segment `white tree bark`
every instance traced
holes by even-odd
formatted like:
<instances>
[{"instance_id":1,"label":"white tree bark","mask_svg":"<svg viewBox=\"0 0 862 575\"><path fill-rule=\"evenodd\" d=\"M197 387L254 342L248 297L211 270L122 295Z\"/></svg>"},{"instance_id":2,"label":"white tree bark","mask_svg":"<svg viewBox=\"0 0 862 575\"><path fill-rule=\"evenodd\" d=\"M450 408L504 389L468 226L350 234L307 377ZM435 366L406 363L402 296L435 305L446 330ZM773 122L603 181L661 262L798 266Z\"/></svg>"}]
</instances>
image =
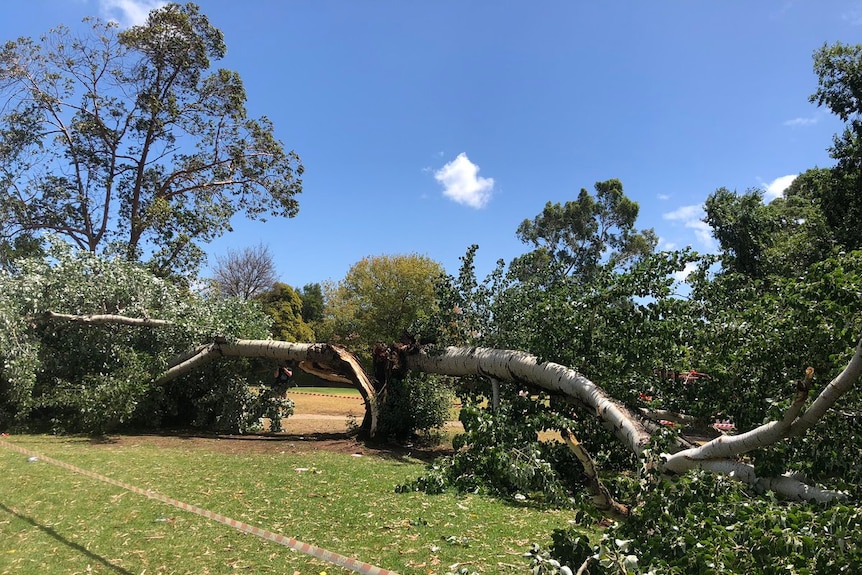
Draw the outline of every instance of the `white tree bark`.
<instances>
[{"instance_id":1,"label":"white tree bark","mask_svg":"<svg viewBox=\"0 0 862 575\"><path fill-rule=\"evenodd\" d=\"M318 343L314 344L286 342L271 340L239 340L232 342L218 342L199 348L190 357L182 358L156 379L156 384L164 384L196 368L222 356L235 357L258 357L284 361L294 361L299 363L301 369L303 365L323 365L344 376L359 390L365 402L370 436L375 437L379 417L375 399L376 393L370 380L355 357L345 349L338 346Z\"/></svg>"},{"instance_id":2,"label":"white tree bark","mask_svg":"<svg viewBox=\"0 0 862 575\"><path fill-rule=\"evenodd\" d=\"M117 324L150 327L167 327L175 324L169 320L131 317L113 314L97 314L81 315L65 314L48 311L44 314L46 318L89 324Z\"/></svg>"},{"instance_id":3,"label":"white tree bark","mask_svg":"<svg viewBox=\"0 0 862 575\"><path fill-rule=\"evenodd\" d=\"M807 410L803 411L808 388L798 391L795 399L780 421L769 422L753 430L734 436L722 436L701 446L681 451L669 456L665 463L665 469L678 473L695 468L700 468L724 472L728 468L737 477L756 486L766 487L789 498L824 501L842 498L840 493L817 489L788 477L770 478L757 478L751 466L743 466L732 459L746 452L773 444L790 437L799 435L819 421L836 402L840 396L852 387L862 374L862 340L860 340L852 357L845 369L826 386ZM806 373L807 384L810 384L811 372Z\"/></svg>"},{"instance_id":4,"label":"white tree bark","mask_svg":"<svg viewBox=\"0 0 862 575\"><path fill-rule=\"evenodd\" d=\"M640 456L650 437L650 433L635 412L612 399L598 386L572 369L550 362L539 363L536 357L522 352L481 348L462 348L448 347L438 356L421 353L408 356L408 367L419 371L454 376L476 375L534 385L549 391L568 395L594 411L628 448ZM739 436L722 436L702 446L683 450L669 456L662 468L666 471L680 473L689 469L700 468L733 476L758 488L769 489L786 498L819 501L829 501L842 498L842 493L817 488L786 476L771 478L757 477L752 467L738 462L735 457L748 451L773 444L805 429L816 423L859 378L862 371L862 340L847 367L821 393L808 411L802 413L807 393L799 393L781 421L771 422Z\"/></svg>"},{"instance_id":5,"label":"white tree bark","mask_svg":"<svg viewBox=\"0 0 862 575\"><path fill-rule=\"evenodd\" d=\"M416 353L405 356L410 369L441 375L458 376L476 375L504 381L519 382L571 397L594 412L632 452L640 456L651 436L651 429L635 412L612 398L600 387L573 369L551 362L539 362L536 357L523 352L475 347L467 348L449 347L439 354ZM862 340L848 365L818 396L808 409L803 411L812 374L807 373L805 386L800 387L792 404L780 421L770 422L740 435L719 437L701 446L684 449L667 456L662 470L678 473L697 468L730 475L757 487L769 489L787 498L827 501L842 497L840 493L816 488L786 476L771 478L757 477L752 467L736 460L739 455L800 434L818 422L846 391L852 387L862 374ZM233 342L217 342L203 346L178 358L155 382L163 384L221 356L260 357L326 366L348 378L359 390L365 401L371 436L375 434L378 420L374 387L354 356L342 348L325 344L307 344L265 340L240 340ZM117 323L146 326L172 325L170 321L133 318L113 315L77 316L49 313L49 318L88 323Z\"/></svg>"},{"instance_id":6,"label":"white tree bark","mask_svg":"<svg viewBox=\"0 0 862 575\"><path fill-rule=\"evenodd\" d=\"M536 357L523 352L475 347L470 348L448 347L440 355L420 353L407 356L409 367L414 370L443 375L456 376L476 375L537 386L549 391L570 396L594 411L602 420L628 448L638 455L642 452L651 435L639 417L627 407L610 397L604 390L576 371L556 363L549 362L539 363Z\"/></svg>"}]
</instances>

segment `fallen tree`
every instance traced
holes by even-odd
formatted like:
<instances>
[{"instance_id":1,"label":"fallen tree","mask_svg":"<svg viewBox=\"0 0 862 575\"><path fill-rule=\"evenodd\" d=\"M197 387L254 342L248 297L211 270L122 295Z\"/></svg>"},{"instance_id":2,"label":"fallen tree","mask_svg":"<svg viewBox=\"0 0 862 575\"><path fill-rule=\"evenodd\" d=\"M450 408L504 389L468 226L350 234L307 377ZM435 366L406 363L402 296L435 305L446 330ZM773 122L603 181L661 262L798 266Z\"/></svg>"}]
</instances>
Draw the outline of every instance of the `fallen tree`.
<instances>
[{"instance_id":1,"label":"fallen tree","mask_svg":"<svg viewBox=\"0 0 862 575\"><path fill-rule=\"evenodd\" d=\"M323 343L295 343L270 340L241 340L233 341L221 340L200 347L192 352L179 356L172 362L168 369L155 380L155 385L164 385L197 368L221 357L230 357L261 358L296 362L301 369L316 376L335 381L351 383L358 389L365 403L366 414L361 427L371 438L376 435L378 419L378 411L375 399L376 393L374 386L360 365L355 356L342 347Z\"/></svg>"},{"instance_id":2,"label":"fallen tree","mask_svg":"<svg viewBox=\"0 0 862 575\"><path fill-rule=\"evenodd\" d=\"M475 376L516 383L565 396L595 415L635 455L641 455L659 424L610 396L599 386L571 368L551 362L540 362L537 357L523 352L475 347L449 347L438 353L428 353L417 347L410 349L399 345L399 353L384 355L401 363L396 368L456 377ZM702 445L695 446L681 437L677 442L675 452L666 455L661 470L678 474L697 468L730 475L757 488L774 491L785 498L824 502L841 499L842 493L815 487L788 476L758 478L753 467L739 459L744 453L772 445L799 434L816 424L862 374L862 340L849 363L820 393L805 410L814 371L809 369L798 385L794 399L781 420L770 422L736 436L722 435ZM294 362L312 372L350 381L360 392L366 404L366 414L362 427L372 439L376 435L378 415L375 399L375 386L354 356L344 348L327 344L310 344L263 340L218 340L173 359L165 371L155 379L155 385L164 385L220 357L254 357ZM118 323L127 325L162 326L171 323L157 320L109 315L102 316L61 314L48 312L46 318L92 324ZM569 435L566 441L577 446L576 440ZM580 450L579 457L583 462L586 453Z\"/></svg>"}]
</instances>

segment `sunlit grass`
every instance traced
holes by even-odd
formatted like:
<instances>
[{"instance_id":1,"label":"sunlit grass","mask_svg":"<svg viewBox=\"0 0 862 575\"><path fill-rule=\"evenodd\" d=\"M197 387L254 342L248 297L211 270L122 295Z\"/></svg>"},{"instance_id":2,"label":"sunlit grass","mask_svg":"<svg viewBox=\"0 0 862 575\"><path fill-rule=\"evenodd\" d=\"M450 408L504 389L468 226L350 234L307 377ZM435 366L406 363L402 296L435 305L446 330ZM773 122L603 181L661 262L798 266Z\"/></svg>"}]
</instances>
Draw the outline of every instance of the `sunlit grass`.
<instances>
[{"instance_id":1,"label":"sunlit grass","mask_svg":"<svg viewBox=\"0 0 862 575\"><path fill-rule=\"evenodd\" d=\"M292 392L315 393L327 395L354 396L361 397L360 393L356 388L340 387L328 387L306 386L296 386L298 387L293 387L288 390L288 395Z\"/></svg>"},{"instance_id":2,"label":"sunlit grass","mask_svg":"<svg viewBox=\"0 0 862 575\"><path fill-rule=\"evenodd\" d=\"M446 573L455 562L482 573L524 573L528 565L521 555L534 542L547 544L553 529L567 525L567 512L534 510L478 496L396 494L393 487L421 475L424 464L415 460L295 450L285 441L283 453L230 455L196 447L158 448L147 444L124 441L122 445L95 444L86 439L37 436L15 436L8 439L15 444L74 465L255 525L401 573ZM228 573L328 574L348 572L206 519L42 462L29 463L26 456L0 448L0 574L86 573L157 574L192 573Z\"/></svg>"}]
</instances>

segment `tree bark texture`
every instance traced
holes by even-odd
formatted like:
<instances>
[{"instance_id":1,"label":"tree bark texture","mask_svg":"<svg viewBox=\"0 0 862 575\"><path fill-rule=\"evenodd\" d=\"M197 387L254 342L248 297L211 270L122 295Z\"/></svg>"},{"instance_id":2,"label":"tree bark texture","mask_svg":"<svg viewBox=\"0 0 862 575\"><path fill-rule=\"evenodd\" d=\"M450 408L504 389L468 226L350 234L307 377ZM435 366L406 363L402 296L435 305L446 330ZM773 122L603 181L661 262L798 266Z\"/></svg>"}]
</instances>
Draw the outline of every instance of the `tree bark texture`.
<instances>
[{"instance_id":1,"label":"tree bark texture","mask_svg":"<svg viewBox=\"0 0 862 575\"><path fill-rule=\"evenodd\" d=\"M179 357L176 362L156 379L157 386L166 383L222 356L233 357L259 357L282 361L296 361L302 370L304 366L314 366L312 373L328 368L327 372L340 374L349 381L360 391L366 406L366 413L362 426L372 438L376 435L378 416L374 387L355 356L340 346L318 343L314 344L285 342L272 340L239 340L232 342L216 342L197 349L194 353Z\"/></svg>"},{"instance_id":2,"label":"tree bark texture","mask_svg":"<svg viewBox=\"0 0 862 575\"><path fill-rule=\"evenodd\" d=\"M633 410L611 398L604 390L573 369L550 362L539 362L536 357L523 352L475 347L469 348L448 347L439 354L416 353L406 356L409 369L444 375L457 376L475 375L533 385L554 393L562 393L575 399L594 412L634 454L641 454L651 435L648 425ZM736 457L750 450L771 445L803 431L818 421L859 378L862 373L862 340L848 365L818 396L807 411L803 411L812 374L807 372L805 382L800 385L793 403L780 421L770 422L739 436L722 436L701 446L689 447L667 455L662 471L680 473L697 468L730 475L757 488L769 489L786 498L817 501L830 501L843 498L841 493L811 486L788 476L769 478L757 477L752 466L737 461Z\"/></svg>"}]
</instances>

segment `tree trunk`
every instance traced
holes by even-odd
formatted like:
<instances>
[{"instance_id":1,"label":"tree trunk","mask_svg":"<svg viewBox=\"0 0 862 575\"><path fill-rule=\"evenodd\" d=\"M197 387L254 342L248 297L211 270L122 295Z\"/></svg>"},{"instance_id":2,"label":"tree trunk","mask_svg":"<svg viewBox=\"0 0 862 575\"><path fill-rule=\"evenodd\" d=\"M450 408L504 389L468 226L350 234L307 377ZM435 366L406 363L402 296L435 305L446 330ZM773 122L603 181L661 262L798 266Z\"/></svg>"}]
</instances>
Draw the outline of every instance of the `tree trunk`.
<instances>
[{"instance_id":1,"label":"tree trunk","mask_svg":"<svg viewBox=\"0 0 862 575\"><path fill-rule=\"evenodd\" d=\"M441 353L432 355L417 351L395 355L404 358L407 368L428 373L452 376L474 375L539 387L553 393L564 394L595 413L629 450L638 455L642 453L657 425L611 397L600 387L573 369L551 362L539 362L536 357L523 352L475 347L468 348L448 347ZM693 446L680 439L675 453L666 455L662 468L665 472L680 473L697 468L731 475L754 486L770 490L789 498L819 501L842 499L843 494L810 486L786 476L771 478L757 477L752 466L738 461L737 456L754 449L765 447L804 432L819 421L844 393L854 385L862 374L862 340L846 368L825 387L808 409L804 409L814 372L809 369L797 388L794 400L780 421L769 422L753 430L734 436L721 436L701 446ZM323 368L344 376L356 386L366 403L366 414L363 426L371 437L375 437L378 418L374 386L354 356L342 347L325 344L310 344L265 340L239 340L234 342L216 341L178 357L154 383L163 384L221 356L260 357L284 361L291 360L318 370ZM145 326L171 325L166 321L115 316L75 316L47 313L48 318L87 323L120 323Z\"/></svg>"},{"instance_id":2,"label":"tree trunk","mask_svg":"<svg viewBox=\"0 0 862 575\"><path fill-rule=\"evenodd\" d=\"M238 340L234 342L216 342L199 348L190 354L179 356L166 371L155 380L156 385L164 384L196 368L222 356L241 357L258 357L284 361L296 361L302 370L306 366L312 366L311 373L316 373L323 367L346 378L360 391L366 406L366 413L361 427L372 439L376 435L378 414L374 388L355 356L342 347L326 344L295 343L269 340Z\"/></svg>"},{"instance_id":3,"label":"tree trunk","mask_svg":"<svg viewBox=\"0 0 862 575\"><path fill-rule=\"evenodd\" d=\"M439 354L415 353L407 356L408 367L415 370L449 376L475 375L536 386L554 393L563 393L594 412L632 452L640 456L650 437L650 425L633 410L611 398L604 390L574 370L551 362L540 363L536 357L522 352L474 347L466 348L449 347ZM780 422L771 422L739 436L722 436L702 446L690 447L680 440L677 452L668 456L662 468L665 472L682 473L689 469L699 468L731 475L758 488L769 489L786 498L825 502L843 498L843 494L810 486L787 476L768 478L757 477L752 466L737 461L735 457L750 450L771 445L803 431L818 421L859 378L862 373L862 340L845 369L823 390L807 412L803 410L812 373L807 371L805 382L800 384L794 402Z\"/></svg>"}]
</instances>

